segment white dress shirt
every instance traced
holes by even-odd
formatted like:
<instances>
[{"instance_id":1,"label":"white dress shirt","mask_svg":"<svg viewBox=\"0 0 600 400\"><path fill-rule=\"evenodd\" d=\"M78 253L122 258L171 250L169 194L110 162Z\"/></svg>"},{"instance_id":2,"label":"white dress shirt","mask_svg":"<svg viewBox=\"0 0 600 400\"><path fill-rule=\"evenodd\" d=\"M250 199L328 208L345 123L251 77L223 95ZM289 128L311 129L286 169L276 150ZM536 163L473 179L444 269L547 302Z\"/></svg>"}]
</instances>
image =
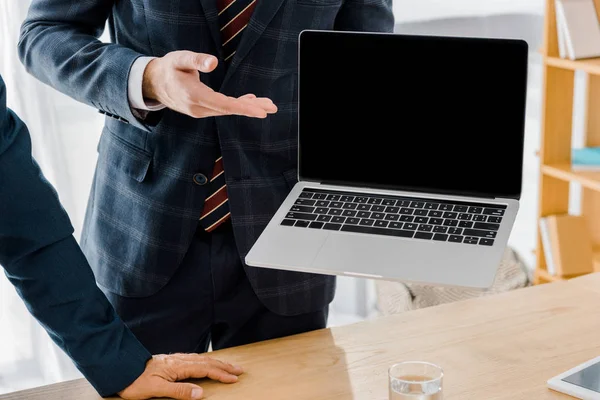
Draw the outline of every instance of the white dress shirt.
<instances>
[{"instance_id":1,"label":"white dress shirt","mask_svg":"<svg viewBox=\"0 0 600 400\"><path fill-rule=\"evenodd\" d=\"M165 106L158 102L144 99L143 94L143 77L145 69L151 60L156 57L141 57L136 59L131 69L128 81L128 95L129 103L135 114L141 118L144 119L149 111L157 111L165 108Z\"/></svg>"}]
</instances>

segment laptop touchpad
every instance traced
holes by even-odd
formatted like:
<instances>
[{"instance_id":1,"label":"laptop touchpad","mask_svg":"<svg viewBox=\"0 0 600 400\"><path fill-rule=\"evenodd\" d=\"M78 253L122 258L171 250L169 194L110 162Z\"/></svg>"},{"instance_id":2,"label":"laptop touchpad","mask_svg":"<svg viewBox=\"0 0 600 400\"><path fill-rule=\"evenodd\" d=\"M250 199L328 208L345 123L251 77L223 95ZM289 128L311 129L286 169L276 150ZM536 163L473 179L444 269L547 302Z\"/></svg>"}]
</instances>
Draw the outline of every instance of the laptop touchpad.
<instances>
[{"instance_id":1,"label":"laptop touchpad","mask_svg":"<svg viewBox=\"0 0 600 400\"><path fill-rule=\"evenodd\" d=\"M333 270L340 274L347 273L353 275L368 277L369 274L380 277L413 281L432 281L432 272L435 272L435 280L442 282L452 280L453 273L451 269L444 268L440 270L437 266L446 264L442 258L450 255L429 241L384 237L380 236L362 235L333 234L328 237L326 242L312 263L313 269Z\"/></svg>"}]
</instances>

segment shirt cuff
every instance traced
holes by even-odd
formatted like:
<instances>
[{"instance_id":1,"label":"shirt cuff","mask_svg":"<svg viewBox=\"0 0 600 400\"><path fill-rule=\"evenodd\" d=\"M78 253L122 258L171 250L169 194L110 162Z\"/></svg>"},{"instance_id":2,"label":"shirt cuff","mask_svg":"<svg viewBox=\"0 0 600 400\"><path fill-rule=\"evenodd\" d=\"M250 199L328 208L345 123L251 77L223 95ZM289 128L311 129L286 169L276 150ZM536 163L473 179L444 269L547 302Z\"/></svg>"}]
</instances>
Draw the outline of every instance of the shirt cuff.
<instances>
[{"instance_id":1,"label":"shirt cuff","mask_svg":"<svg viewBox=\"0 0 600 400\"><path fill-rule=\"evenodd\" d=\"M151 61L156 57L139 57L133 64L129 75L128 88L128 96L130 105L133 110L137 110L139 115L147 115L142 111L157 111L165 108L165 106L157 101L145 100L143 97L143 76L146 68L150 61Z\"/></svg>"}]
</instances>

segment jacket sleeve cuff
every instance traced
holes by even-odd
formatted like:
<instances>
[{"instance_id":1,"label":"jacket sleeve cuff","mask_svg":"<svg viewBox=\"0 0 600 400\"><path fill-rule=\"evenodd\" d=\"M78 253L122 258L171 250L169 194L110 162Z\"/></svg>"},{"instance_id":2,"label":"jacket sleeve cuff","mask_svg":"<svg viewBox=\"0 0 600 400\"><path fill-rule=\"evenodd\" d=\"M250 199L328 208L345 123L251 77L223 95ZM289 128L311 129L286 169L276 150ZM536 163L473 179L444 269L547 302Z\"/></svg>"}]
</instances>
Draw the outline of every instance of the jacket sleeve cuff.
<instances>
[{"instance_id":1,"label":"jacket sleeve cuff","mask_svg":"<svg viewBox=\"0 0 600 400\"><path fill-rule=\"evenodd\" d=\"M159 122L160 118L150 118L150 111L139 111L132 107L130 95L130 83L135 79L143 78L143 69L139 75L139 68L147 57L145 57L129 49L123 49L124 53L121 59L119 69L122 71L119 78L114 81L117 87L109 88L105 88L107 95L110 93L118 93L118 95L109 99L106 103L112 103L114 109L101 110L101 112L109 117L114 118L122 122L130 124L145 131L149 132L153 126ZM159 109L151 114L162 114ZM141 81L138 83L141 97ZM143 60L136 64L138 69L133 69L138 60ZM131 91L137 93L132 86Z\"/></svg>"},{"instance_id":2,"label":"jacket sleeve cuff","mask_svg":"<svg viewBox=\"0 0 600 400\"><path fill-rule=\"evenodd\" d=\"M101 364L93 368L86 367L82 372L86 378L99 394L103 397L113 396L129 386L144 372L147 362L153 357L128 329L125 328L121 342L117 349L105 358Z\"/></svg>"}]
</instances>

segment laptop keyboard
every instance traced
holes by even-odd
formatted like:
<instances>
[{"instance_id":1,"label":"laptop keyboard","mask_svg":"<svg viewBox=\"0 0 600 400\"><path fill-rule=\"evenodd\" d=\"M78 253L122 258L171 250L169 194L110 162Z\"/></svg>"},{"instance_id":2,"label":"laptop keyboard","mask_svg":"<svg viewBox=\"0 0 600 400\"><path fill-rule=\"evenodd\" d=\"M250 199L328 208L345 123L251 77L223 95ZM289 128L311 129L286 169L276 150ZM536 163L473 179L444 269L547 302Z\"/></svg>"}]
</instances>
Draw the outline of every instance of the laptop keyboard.
<instances>
[{"instance_id":1,"label":"laptop keyboard","mask_svg":"<svg viewBox=\"0 0 600 400\"><path fill-rule=\"evenodd\" d=\"M461 244L492 246L506 209L505 205L478 203L473 203L406 197L378 195L350 192L344 192L305 188L282 221L280 225L302 228L350 232L449 242Z\"/></svg>"}]
</instances>

